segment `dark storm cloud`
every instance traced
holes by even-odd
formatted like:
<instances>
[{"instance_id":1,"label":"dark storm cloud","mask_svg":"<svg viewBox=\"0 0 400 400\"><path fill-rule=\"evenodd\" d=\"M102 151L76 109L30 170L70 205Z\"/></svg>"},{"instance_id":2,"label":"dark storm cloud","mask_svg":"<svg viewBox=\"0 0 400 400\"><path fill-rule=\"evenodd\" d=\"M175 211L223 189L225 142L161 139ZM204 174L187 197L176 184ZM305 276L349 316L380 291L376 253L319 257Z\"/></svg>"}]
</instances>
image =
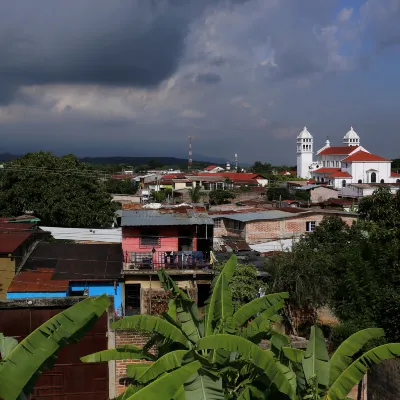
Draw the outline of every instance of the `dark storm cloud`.
<instances>
[{"instance_id":1,"label":"dark storm cloud","mask_svg":"<svg viewBox=\"0 0 400 400\"><path fill-rule=\"evenodd\" d=\"M142 0L87 0L83 1L43 0L36 2L25 0L1 0L0 8L0 103L10 101L16 88L22 85L62 83L94 84L146 87L156 86L175 72L178 67L184 48L184 42L191 22L202 15L205 8L211 4L216 7L223 0Z\"/></svg>"},{"instance_id":2,"label":"dark storm cloud","mask_svg":"<svg viewBox=\"0 0 400 400\"><path fill-rule=\"evenodd\" d=\"M222 79L220 75L215 73L200 73L195 77L195 81L198 83L209 84L217 84L222 81L220 80Z\"/></svg>"}]
</instances>

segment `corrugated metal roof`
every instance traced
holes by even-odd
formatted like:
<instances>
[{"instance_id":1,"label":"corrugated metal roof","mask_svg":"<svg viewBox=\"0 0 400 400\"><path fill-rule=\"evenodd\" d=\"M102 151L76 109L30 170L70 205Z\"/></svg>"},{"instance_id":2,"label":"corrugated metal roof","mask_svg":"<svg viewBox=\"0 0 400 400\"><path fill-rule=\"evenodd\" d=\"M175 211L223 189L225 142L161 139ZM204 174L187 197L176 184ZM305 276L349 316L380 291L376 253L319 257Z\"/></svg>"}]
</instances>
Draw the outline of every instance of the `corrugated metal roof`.
<instances>
[{"instance_id":1,"label":"corrugated metal roof","mask_svg":"<svg viewBox=\"0 0 400 400\"><path fill-rule=\"evenodd\" d=\"M22 245L25 241L29 239L33 232L24 232L22 233L18 232L8 231L6 232L0 232L0 253L12 253L18 249L18 247Z\"/></svg>"},{"instance_id":2,"label":"corrugated metal roof","mask_svg":"<svg viewBox=\"0 0 400 400\"><path fill-rule=\"evenodd\" d=\"M138 211L130 210L124 210L122 216L121 226L160 226L183 225L213 225L213 219L206 214L202 213L189 212L185 213L161 213L157 210L142 210Z\"/></svg>"},{"instance_id":3,"label":"corrugated metal roof","mask_svg":"<svg viewBox=\"0 0 400 400\"><path fill-rule=\"evenodd\" d=\"M74 228L68 228L52 227L42 226L39 228L45 231L50 232L54 239L61 240L86 241L102 242L113 243L122 243L122 231L120 228L112 229L96 229Z\"/></svg>"},{"instance_id":4,"label":"corrugated metal roof","mask_svg":"<svg viewBox=\"0 0 400 400\"><path fill-rule=\"evenodd\" d=\"M221 218L226 218L242 222L247 222L257 220L261 220L278 219L293 216L293 213L282 211L278 211L272 210L270 211L251 212L247 213L223 214L212 215L212 219Z\"/></svg>"},{"instance_id":5,"label":"corrugated metal roof","mask_svg":"<svg viewBox=\"0 0 400 400\"><path fill-rule=\"evenodd\" d=\"M56 281L52 280L54 270L45 268L35 271L25 271L15 276L12 282L7 291L7 292L12 293L35 292L66 292L68 288L69 280L60 280Z\"/></svg>"}]
</instances>

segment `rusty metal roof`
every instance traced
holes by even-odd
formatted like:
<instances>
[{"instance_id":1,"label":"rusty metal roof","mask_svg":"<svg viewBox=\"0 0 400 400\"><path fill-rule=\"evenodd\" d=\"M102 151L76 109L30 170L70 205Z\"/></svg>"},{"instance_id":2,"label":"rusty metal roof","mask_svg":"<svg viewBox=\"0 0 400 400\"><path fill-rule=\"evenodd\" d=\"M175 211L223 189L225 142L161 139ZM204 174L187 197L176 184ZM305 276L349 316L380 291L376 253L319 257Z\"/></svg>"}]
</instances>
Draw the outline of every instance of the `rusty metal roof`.
<instances>
[{"instance_id":1,"label":"rusty metal roof","mask_svg":"<svg viewBox=\"0 0 400 400\"><path fill-rule=\"evenodd\" d=\"M69 282L68 280L52 280L54 269L50 268L39 268L38 270L32 271L24 271L19 274L15 276L12 282L7 291L11 293L42 292L66 292L68 288Z\"/></svg>"},{"instance_id":2,"label":"rusty metal roof","mask_svg":"<svg viewBox=\"0 0 400 400\"><path fill-rule=\"evenodd\" d=\"M7 253L11 254L15 252L25 241L29 239L33 232L4 231L0 230L0 253Z\"/></svg>"}]
</instances>

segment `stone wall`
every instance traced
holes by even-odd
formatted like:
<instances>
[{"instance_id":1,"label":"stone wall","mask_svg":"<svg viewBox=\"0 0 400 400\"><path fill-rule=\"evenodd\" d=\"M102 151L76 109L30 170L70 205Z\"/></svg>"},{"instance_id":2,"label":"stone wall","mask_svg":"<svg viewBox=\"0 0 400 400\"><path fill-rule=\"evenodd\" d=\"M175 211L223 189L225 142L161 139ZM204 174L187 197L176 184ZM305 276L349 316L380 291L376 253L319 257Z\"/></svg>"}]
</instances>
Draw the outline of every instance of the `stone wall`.
<instances>
[{"instance_id":1,"label":"stone wall","mask_svg":"<svg viewBox=\"0 0 400 400\"><path fill-rule=\"evenodd\" d=\"M400 359L394 359L392 360L388 360L372 368L372 369L368 375L368 400L396 400L400 399Z\"/></svg>"}]
</instances>

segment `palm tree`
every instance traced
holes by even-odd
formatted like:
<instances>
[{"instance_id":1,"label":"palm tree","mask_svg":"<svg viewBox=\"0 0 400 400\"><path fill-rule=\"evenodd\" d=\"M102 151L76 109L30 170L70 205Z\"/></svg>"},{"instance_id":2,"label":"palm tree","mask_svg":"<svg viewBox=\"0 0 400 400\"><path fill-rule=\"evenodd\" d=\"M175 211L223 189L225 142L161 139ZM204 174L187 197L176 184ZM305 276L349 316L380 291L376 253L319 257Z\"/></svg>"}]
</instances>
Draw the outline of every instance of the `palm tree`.
<instances>
[{"instance_id":1,"label":"palm tree","mask_svg":"<svg viewBox=\"0 0 400 400\"><path fill-rule=\"evenodd\" d=\"M202 186L198 185L197 185L193 188L189 189L189 191L188 192L192 203L198 203L205 194L202 190Z\"/></svg>"},{"instance_id":2,"label":"palm tree","mask_svg":"<svg viewBox=\"0 0 400 400\"><path fill-rule=\"evenodd\" d=\"M213 400L224 399L226 395L237 396L243 389L243 379L238 376L234 383L231 379L232 373L239 375L244 366L243 361L238 358L237 354L230 351L224 351L222 347L209 350L199 348L199 343L205 338L212 338L216 333L233 338L239 337L257 347L261 339L279 334L272 329L273 322L279 319L276 314L284 305L284 299L288 297L287 293L271 294L251 301L233 313L232 298L228 284L237 266L237 257L233 255L212 283L213 291L206 307L206 314L200 319L196 303L188 297L164 271L159 271L159 279L163 286L171 295L168 312L161 318L150 315L142 315L123 318L110 326L115 329L130 329L152 333L152 337L142 349L132 345L92 354L81 359L85 362L93 362L128 359L143 359L155 362L151 364L135 364L127 366L127 374L134 383L127 389L134 392L154 382L164 374L181 368L194 361L199 361L202 365L191 378L186 380L182 389L186 399ZM276 363L272 352L265 352L270 364L265 374L282 392L291 396L293 391L285 375ZM153 356L149 351L155 345L157 356ZM252 366L248 365L250 371Z\"/></svg>"}]
</instances>

